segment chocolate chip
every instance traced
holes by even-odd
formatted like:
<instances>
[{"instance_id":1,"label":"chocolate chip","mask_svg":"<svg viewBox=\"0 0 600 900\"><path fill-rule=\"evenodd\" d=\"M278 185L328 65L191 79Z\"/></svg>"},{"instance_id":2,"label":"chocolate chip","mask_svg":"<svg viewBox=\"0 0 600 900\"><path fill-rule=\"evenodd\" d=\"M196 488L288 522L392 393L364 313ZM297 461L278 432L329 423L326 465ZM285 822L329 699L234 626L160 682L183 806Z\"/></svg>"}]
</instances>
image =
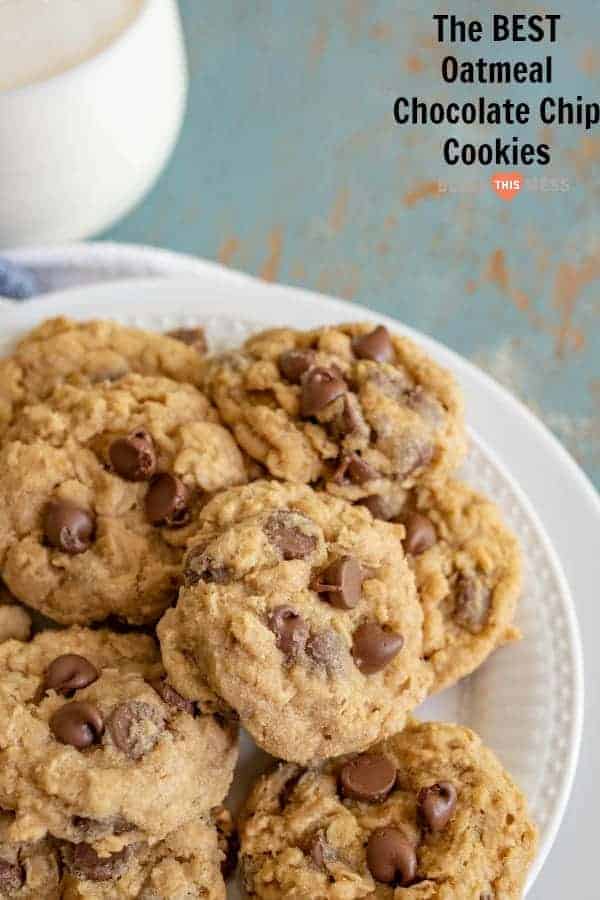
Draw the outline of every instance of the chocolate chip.
<instances>
[{"instance_id":1,"label":"chocolate chip","mask_svg":"<svg viewBox=\"0 0 600 900\"><path fill-rule=\"evenodd\" d=\"M455 600L454 617L459 625L475 634L480 633L488 620L491 603L491 591L478 578L465 576L459 576L456 581L454 590Z\"/></svg>"},{"instance_id":2,"label":"chocolate chip","mask_svg":"<svg viewBox=\"0 0 600 900\"><path fill-rule=\"evenodd\" d=\"M395 785L397 773L394 764L386 757L379 754L364 753L345 763L339 774L339 787L344 798L373 803L383 801L389 794Z\"/></svg>"},{"instance_id":3,"label":"chocolate chip","mask_svg":"<svg viewBox=\"0 0 600 900\"><path fill-rule=\"evenodd\" d=\"M131 700L120 704L115 708L107 722L107 729L115 746L131 759L137 760L152 750L166 727L162 711L156 706L143 701Z\"/></svg>"},{"instance_id":4,"label":"chocolate chip","mask_svg":"<svg viewBox=\"0 0 600 900\"><path fill-rule=\"evenodd\" d=\"M65 696L70 696L76 691L87 687L99 678L99 672L85 657L75 654L64 654L52 661L46 670L42 686L42 696L49 690L53 690Z\"/></svg>"},{"instance_id":5,"label":"chocolate chip","mask_svg":"<svg viewBox=\"0 0 600 900\"><path fill-rule=\"evenodd\" d=\"M419 791L417 802L419 815L423 823L433 832L442 831L447 825L455 811L457 802L457 790L451 782L440 782Z\"/></svg>"},{"instance_id":6,"label":"chocolate chip","mask_svg":"<svg viewBox=\"0 0 600 900\"><path fill-rule=\"evenodd\" d=\"M319 666L325 669L330 674L340 671L343 667L343 663L346 655L344 651L344 644L342 638L334 631L330 629L310 636L306 644L306 654L310 658Z\"/></svg>"},{"instance_id":7,"label":"chocolate chip","mask_svg":"<svg viewBox=\"0 0 600 900\"><path fill-rule=\"evenodd\" d=\"M153 440L150 434L141 428L126 436L115 440L110 446L109 455L112 466L116 473L127 480L137 482L149 480L154 474L156 469L157 458Z\"/></svg>"},{"instance_id":8,"label":"chocolate chip","mask_svg":"<svg viewBox=\"0 0 600 900\"><path fill-rule=\"evenodd\" d=\"M198 327L176 329L167 333L168 336L195 349L198 353L202 355L206 353L208 348L204 330L202 327Z\"/></svg>"},{"instance_id":9,"label":"chocolate chip","mask_svg":"<svg viewBox=\"0 0 600 900\"><path fill-rule=\"evenodd\" d=\"M317 536L307 534L299 527L298 518L303 519L307 524L311 521L282 509L272 514L267 521L264 527L264 531L271 542L281 554L284 560L304 559L314 551L317 545Z\"/></svg>"},{"instance_id":10,"label":"chocolate chip","mask_svg":"<svg viewBox=\"0 0 600 900\"><path fill-rule=\"evenodd\" d=\"M387 329L383 326L378 326L370 333L353 338L352 347L355 355L359 358L367 359L378 362L388 362L394 358L394 350L391 338Z\"/></svg>"},{"instance_id":11,"label":"chocolate chip","mask_svg":"<svg viewBox=\"0 0 600 900\"><path fill-rule=\"evenodd\" d=\"M296 787L302 778L305 770L298 766L289 765L286 767L290 770L290 774L285 780L278 794L278 799L280 811L284 810L288 804L294 792Z\"/></svg>"},{"instance_id":12,"label":"chocolate chip","mask_svg":"<svg viewBox=\"0 0 600 900\"><path fill-rule=\"evenodd\" d=\"M385 521L389 521L392 517L391 511L389 510L385 501L380 495L370 495L357 501L357 505L366 507L374 518Z\"/></svg>"},{"instance_id":13,"label":"chocolate chip","mask_svg":"<svg viewBox=\"0 0 600 900\"><path fill-rule=\"evenodd\" d=\"M51 546L70 555L77 555L87 551L93 539L95 524L94 517L92 513L63 500L57 500L48 502L44 510L43 527L46 539Z\"/></svg>"},{"instance_id":14,"label":"chocolate chip","mask_svg":"<svg viewBox=\"0 0 600 900\"><path fill-rule=\"evenodd\" d=\"M113 853L108 856L99 856L92 846L86 843L81 843L69 845L65 842L62 846L63 859L66 867L72 875L81 880L87 880L95 882L111 881L119 877L126 871L132 851L130 847L125 847L121 851Z\"/></svg>"},{"instance_id":15,"label":"chocolate chip","mask_svg":"<svg viewBox=\"0 0 600 900\"><path fill-rule=\"evenodd\" d=\"M340 609L352 609L360 602L363 577L359 562L354 557L344 556L330 564L317 578L312 586L315 591L324 594L324 598L333 606Z\"/></svg>"},{"instance_id":16,"label":"chocolate chip","mask_svg":"<svg viewBox=\"0 0 600 900\"><path fill-rule=\"evenodd\" d=\"M195 703L186 699L182 696L171 686L165 677L156 679L150 682L152 686L166 704L181 711L185 712L193 716L195 713Z\"/></svg>"},{"instance_id":17,"label":"chocolate chip","mask_svg":"<svg viewBox=\"0 0 600 900\"><path fill-rule=\"evenodd\" d=\"M151 524L158 526L178 527L186 524L189 518L189 491L183 482L176 476L166 473L155 476L150 485L146 497L145 505L147 517Z\"/></svg>"},{"instance_id":18,"label":"chocolate chip","mask_svg":"<svg viewBox=\"0 0 600 900\"><path fill-rule=\"evenodd\" d=\"M104 730L103 718L97 707L91 703L83 701L84 702L71 702L59 708L50 718L49 726L56 739L62 743L70 745L80 750L88 747L99 740Z\"/></svg>"},{"instance_id":19,"label":"chocolate chip","mask_svg":"<svg viewBox=\"0 0 600 900\"><path fill-rule=\"evenodd\" d=\"M348 478L352 483L361 485L378 477L378 472L357 454L353 453L344 457L334 475L333 480L338 483L342 483Z\"/></svg>"},{"instance_id":20,"label":"chocolate chip","mask_svg":"<svg viewBox=\"0 0 600 900\"><path fill-rule=\"evenodd\" d=\"M0 858L0 895L9 897L21 889L25 883L25 872L22 866L17 863L14 864Z\"/></svg>"},{"instance_id":21,"label":"chocolate chip","mask_svg":"<svg viewBox=\"0 0 600 900\"><path fill-rule=\"evenodd\" d=\"M346 382L335 368L316 367L311 369L303 376L302 383L300 409L300 415L305 418L313 416L324 409L331 402L344 394L347 390Z\"/></svg>"},{"instance_id":22,"label":"chocolate chip","mask_svg":"<svg viewBox=\"0 0 600 900\"><path fill-rule=\"evenodd\" d=\"M373 674L380 671L387 666L403 647L404 641L403 637L379 626L376 622L361 624L354 633L352 653L356 664L362 673L366 675Z\"/></svg>"},{"instance_id":23,"label":"chocolate chip","mask_svg":"<svg viewBox=\"0 0 600 900\"><path fill-rule=\"evenodd\" d=\"M282 605L274 609L269 616L268 623L270 630L275 634L276 645L288 660L294 660L298 655L304 649L309 636L309 629L307 624L300 614L289 606Z\"/></svg>"},{"instance_id":24,"label":"chocolate chip","mask_svg":"<svg viewBox=\"0 0 600 900\"><path fill-rule=\"evenodd\" d=\"M375 880L385 884L392 884L402 886L407 886L415 879L417 868L417 858L415 848L406 838L402 831L391 827L377 829L371 834L367 846L367 864L370 871Z\"/></svg>"},{"instance_id":25,"label":"chocolate chip","mask_svg":"<svg viewBox=\"0 0 600 900\"><path fill-rule=\"evenodd\" d=\"M295 350L284 351L279 357L278 362L279 369L283 377L287 380L293 383L299 383L302 377L314 363L315 359L315 352L312 350Z\"/></svg>"},{"instance_id":26,"label":"chocolate chip","mask_svg":"<svg viewBox=\"0 0 600 900\"><path fill-rule=\"evenodd\" d=\"M437 537L436 531L434 526L430 519L419 513L415 512L408 519L405 524L406 530L406 536L404 540L404 547L406 552L414 556L420 555L429 549L436 543Z\"/></svg>"},{"instance_id":27,"label":"chocolate chip","mask_svg":"<svg viewBox=\"0 0 600 900\"><path fill-rule=\"evenodd\" d=\"M223 584L231 583L233 576L232 570L214 559L211 555L206 553L204 547L198 548L192 548L188 553L184 562L184 581L187 586L191 586L197 584L201 581L206 583Z\"/></svg>"},{"instance_id":28,"label":"chocolate chip","mask_svg":"<svg viewBox=\"0 0 600 900\"><path fill-rule=\"evenodd\" d=\"M344 397L344 404L342 412L336 421L337 428L340 434L344 435L353 434L360 432L368 435L369 431L369 427L364 418L359 400L354 394L348 393Z\"/></svg>"},{"instance_id":29,"label":"chocolate chip","mask_svg":"<svg viewBox=\"0 0 600 900\"><path fill-rule=\"evenodd\" d=\"M308 838L303 845L305 853L310 857L312 862L317 869L325 870L327 862L334 861L337 857L337 852L328 842L324 831L321 829Z\"/></svg>"}]
</instances>

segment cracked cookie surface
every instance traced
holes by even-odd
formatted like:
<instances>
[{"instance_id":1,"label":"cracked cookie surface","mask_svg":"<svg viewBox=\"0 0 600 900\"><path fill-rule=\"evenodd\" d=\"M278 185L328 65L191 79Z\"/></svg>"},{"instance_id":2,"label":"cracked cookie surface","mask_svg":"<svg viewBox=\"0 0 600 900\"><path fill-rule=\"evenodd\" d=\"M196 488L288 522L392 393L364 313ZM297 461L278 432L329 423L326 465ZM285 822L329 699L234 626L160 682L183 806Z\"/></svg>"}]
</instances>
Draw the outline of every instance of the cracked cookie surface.
<instances>
[{"instance_id":1,"label":"cracked cookie surface","mask_svg":"<svg viewBox=\"0 0 600 900\"><path fill-rule=\"evenodd\" d=\"M462 482L450 480L441 486L432 488L415 488L407 494L399 518L407 530L403 545L409 564L414 572L424 615L424 654L434 672L433 691L441 690L474 671L497 647L520 638L520 633L513 623L521 586L521 557L517 539L506 525L494 503Z\"/></svg>"},{"instance_id":2,"label":"cracked cookie surface","mask_svg":"<svg viewBox=\"0 0 600 900\"><path fill-rule=\"evenodd\" d=\"M41 633L30 644L9 641L0 646L0 807L15 813L7 835L12 842L35 842L47 834L74 843L91 843L99 854L118 853L141 841L157 842L182 825L194 820L222 801L230 785L237 756L237 734L234 726L223 726L212 716L198 714L193 704L185 702L166 681L157 644L151 637L75 628Z\"/></svg>"},{"instance_id":3,"label":"cracked cookie surface","mask_svg":"<svg viewBox=\"0 0 600 900\"><path fill-rule=\"evenodd\" d=\"M130 373L149 375L163 375L179 382L198 384L200 359L197 349L183 338L183 332L174 337L127 327L108 321L79 322L62 317L46 321L23 337L10 357L0 361L0 438L24 405L45 399L61 383L86 384L117 380Z\"/></svg>"},{"instance_id":4,"label":"cracked cookie surface","mask_svg":"<svg viewBox=\"0 0 600 900\"><path fill-rule=\"evenodd\" d=\"M301 485L261 481L223 492L208 503L200 513L198 543L190 548L184 564L184 581L177 607L166 612L158 628L165 665L175 689L190 699L204 701L207 686L237 713L260 747L281 758L304 762L364 747L402 727L408 712L424 698L432 677L422 659L422 614L411 573L401 551L402 526L375 521L366 509Z\"/></svg>"},{"instance_id":5,"label":"cracked cookie surface","mask_svg":"<svg viewBox=\"0 0 600 900\"><path fill-rule=\"evenodd\" d=\"M248 895L263 900L352 900L359 898L417 900L519 900L536 847L536 830L529 817L525 799L496 758L473 732L455 725L413 722L401 733L371 749L369 753L330 761L321 769L306 769L286 764L258 780L250 796L241 823L241 863Z\"/></svg>"},{"instance_id":6,"label":"cracked cookie surface","mask_svg":"<svg viewBox=\"0 0 600 900\"><path fill-rule=\"evenodd\" d=\"M321 481L332 492L356 501L389 492L390 486L407 487L417 482L432 483L444 479L462 460L466 451L462 396L451 374L437 365L409 339L391 335L384 327L353 323L306 332L289 329L273 329L249 338L239 351L208 358L203 361L202 384L244 450L277 478L306 483Z\"/></svg>"},{"instance_id":7,"label":"cracked cookie surface","mask_svg":"<svg viewBox=\"0 0 600 900\"><path fill-rule=\"evenodd\" d=\"M131 375L114 384L108 383L82 388L61 384L44 403L27 406L10 430L11 440L0 449L0 503L7 512L0 526L0 571L12 594L59 622L85 624L115 615L136 625L156 621L176 595L182 553L188 534L185 526L207 494L247 480L243 458L229 432L220 424L215 410L196 388L159 377Z\"/></svg>"}]
</instances>

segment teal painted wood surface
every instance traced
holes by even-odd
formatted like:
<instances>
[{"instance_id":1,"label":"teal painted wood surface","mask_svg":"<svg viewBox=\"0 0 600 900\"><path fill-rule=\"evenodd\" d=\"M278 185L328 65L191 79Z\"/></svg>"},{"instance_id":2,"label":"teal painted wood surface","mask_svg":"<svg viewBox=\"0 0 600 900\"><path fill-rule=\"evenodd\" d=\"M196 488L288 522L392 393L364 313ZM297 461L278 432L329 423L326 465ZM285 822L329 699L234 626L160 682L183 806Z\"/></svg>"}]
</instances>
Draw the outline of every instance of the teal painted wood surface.
<instances>
[{"instance_id":1,"label":"teal painted wood surface","mask_svg":"<svg viewBox=\"0 0 600 900\"><path fill-rule=\"evenodd\" d=\"M395 96L416 94L426 99L509 96L534 102L549 93L600 99L599 5L596 1L563 3L558 45L439 47L435 42L430 7L396 0L218 1L180 0L190 59L191 87L188 114L179 145L164 175L143 204L103 236L115 240L143 242L197 254L254 274L331 293L394 316L435 336L482 366L524 400L548 424L600 486L600 182L600 133L558 126L453 130L460 139L480 141L499 136L552 145L552 165L542 168L516 166L525 176L524 190L511 204L498 199L488 181L495 168L450 169L439 160L442 140L453 133L445 126L405 129L394 125L392 112ZM538 59L550 51L554 54L555 85L468 87L444 86L438 74L444 52L473 57ZM487 18L490 5L456 0L453 11ZM538 177L554 179L567 190L542 189ZM513 11L513 5L499 0L494 9Z\"/></svg>"}]
</instances>

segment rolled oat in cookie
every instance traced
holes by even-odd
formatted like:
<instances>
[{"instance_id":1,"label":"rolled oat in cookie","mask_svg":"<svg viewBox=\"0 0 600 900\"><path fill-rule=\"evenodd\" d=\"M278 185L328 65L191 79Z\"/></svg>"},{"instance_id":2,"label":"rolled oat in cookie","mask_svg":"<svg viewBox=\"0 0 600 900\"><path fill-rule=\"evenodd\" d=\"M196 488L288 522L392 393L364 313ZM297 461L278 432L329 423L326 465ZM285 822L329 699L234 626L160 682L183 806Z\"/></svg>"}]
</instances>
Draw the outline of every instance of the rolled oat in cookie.
<instances>
[{"instance_id":1,"label":"rolled oat in cookie","mask_svg":"<svg viewBox=\"0 0 600 900\"><path fill-rule=\"evenodd\" d=\"M114 855L115 866L125 866L138 844L162 839L181 826L209 813L227 794L237 757L237 728L200 712L193 704L186 703L166 678L156 641L148 635L118 634L105 630L92 631L76 626L66 630L43 632L28 643L9 641L0 646L0 808L12 810L14 817L7 830L9 841L34 843L49 835L80 847L89 846L102 857ZM70 859L73 873L92 857L82 849Z\"/></svg>"},{"instance_id":2,"label":"rolled oat in cookie","mask_svg":"<svg viewBox=\"0 0 600 900\"><path fill-rule=\"evenodd\" d=\"M202 384L247 454L265 466L273 477L302 483L322 482L329 491L355 501L389 492L391 487L408 487L416 483L430 484L441 481L461 463L466 449L462 396L451 374L437 365L409 339L390 334L385 327L353 323L305 332L277 328L251 337L239 351L208 357L203 362Z\"/></svg>"},{"instance_id":3,"label":"rolled oat in cookie","mask_svg":"<svg viewBox=\"0 0 600 900\"><path fill-rule=\"evenodd\" d=\"M9 430L10 441L0 449L0 502L7 512L0 525L0 573L14 595L62 624L88 624L114 615L133 624L154 623L176 597L183 552L189 533L188 524L207 497L219 489L246 482L244 460L230 433L220 424L216 411L195 387L160 377L129 375L117 382L81 387L60 384L45 402L26 406Z\"/></svg>"},{"instance_id":4,"label":"rolled oat in cookie","mask_svg":"<svg viewBox=\"0 0 600 900\"><path fill-rule=\"evenodd\" d=\"M327 900L368 898L378 900L520 900L528 870L536 851L537 832L528 813L525 799L494 755L473 732L455 725L411 722L404 731L363 753L328 761L322 767L305 769L295 765L282 765L256 782L240 819L241 869L248 896L260 900Z\"/></svg>"},{"instance_id":5,"label":"rolled oat in cookie","mask_svg":"<svg viewBox=\"0 0 600 900\"><path fill-rule=\"evenodd\" d=\"M402 727L408 712L424 698L432 676L422 658L422 615L412 576L401 550L403 527L375 521L367 510L303 485L261 481L220 493L203 508L198 519L198 542L190 547L184 563L184 585L176 608L167 611L158 628L164 662L172 684L186 698L205 703L208 689L237 715L259 745L277 757L304 763L364 747Z\"/></svg>"}]
</instances>

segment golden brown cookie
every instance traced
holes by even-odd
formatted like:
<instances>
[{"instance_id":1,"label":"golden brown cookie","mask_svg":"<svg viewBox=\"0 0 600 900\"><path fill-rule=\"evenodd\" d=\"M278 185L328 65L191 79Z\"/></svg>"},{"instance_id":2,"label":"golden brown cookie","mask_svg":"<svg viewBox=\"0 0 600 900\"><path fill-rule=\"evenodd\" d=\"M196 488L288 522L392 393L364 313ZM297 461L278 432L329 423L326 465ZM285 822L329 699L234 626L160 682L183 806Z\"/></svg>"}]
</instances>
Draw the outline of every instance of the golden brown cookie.
<instances>
[{"instance_id":1,"label":"golden brown cookie","mask_svg":"<svg viewBox=\"0 0 600 900\"><path fill-rule=\"evenodd\" d=\"M241 864L248 896L260 900L359 900L393 900L519 900L536 848L536 829L529 817L524 797L494 755L473 732L455 725L411 723L403 732L359 756L333 760L320 769L307 769L285 764L258 781L249 797L241 825Z\"/></svg>"},{"instance_id":2,"label":"golden brown cookie","mask_svg":"<svg viewBox=\"0 0 600 900\"><path fill-rule=\"evenodd\" d=\"M277 328L251 337L240 351L207 358L203 366L202 384L244 450L277 478L304 483L323 481L329 490L356 501L417 483L433 483L444 479L461 461L466 451L462 397L453 377L407 338L392 335L384 328L361 324L328 327L308 332Z\"/></svg>"},{"instance_id":3,"label":"golden brown cookie","mask_svg":"<svg viewBox=\"0 0 600 900\"><path fill-rule=\"evenodd\" d=\"M513 624L521 585L521 558L517 540L504 522L496 505L461 481L450 480L443 485L430 488L415 488L407 494L399 518L407 530L403 545L409 564L414 571L424 615L424 653L434 672L433 691L441 690L474 671L498 647L521 636Z\"/></svg>"},{"instance_id":4,"label":"golden brown cookie","mask_svg":"<svg viewBox=\"0 0 600 900\"><path fill-rule=\"evenodd\" d=\"M205 701L206 685L236 713L259 745L275 756L303 763L364 747L402 727L408 712L424 698L432 678L422 659L422 614L411 575L401 549L402 527L375 521L367 510L302 485L262 481L220 493L200 511L198 543L188 551L178 606L165 614L158 628L165 665L175 688L189 699Z\"/></svg>"},{"instance_id":5,"label":"golden brown cookie","mask_svg":"<svg viewBox=\"0 0 600 900\"><path fill-rule=\"evenodd\" d=\"M206 398L196 388L164 378L130 375L115 383L104 383L84 388L61 384L44 403L25 407L9 431L11 440L0 449L0 503L7 513L0 522L0 573L13 595L59 622L85 624L115 615L134 624L153 623L176 596L183 549L190 532L185 527L209 493L247 480L242 455Z\"/></svg>"},{"instance_id":6,"label":"golden brown cookie","mask_svg":"<svg viewBox=\"0 0 600 900\"><path fill-rule=\"evenodd\" d=\"M14 421L22 406L46 399L57 385L67 383L84 385L117 380L130 373L156 376L161 375L183 383L198 384L200 357L196 346L192 345L179 334L173 337L126 327L110 321L79 322L62 317L46 321L22 338L11 357L0 361L0 435Z\"/></svg>"},{"instance_id":7,"label":"golden brown cookie","mask_svg":"<svg viewBox=\"0 0 600 900\"><path fill-rule=\"evenodd\" d=\"M193 704L183 700L166 681L157 645L151 637L74 628L41 633L30 644L13 641L0 645L0 806L16 815L7 832L11 842L35 842L48 834L73 843L92 843L97 853L120 853L126 846L163 839L177 828L209 812L227 794L237 757L236 728L221 725L213 716L199 715Z\"/></svg>"}]
</instances>

